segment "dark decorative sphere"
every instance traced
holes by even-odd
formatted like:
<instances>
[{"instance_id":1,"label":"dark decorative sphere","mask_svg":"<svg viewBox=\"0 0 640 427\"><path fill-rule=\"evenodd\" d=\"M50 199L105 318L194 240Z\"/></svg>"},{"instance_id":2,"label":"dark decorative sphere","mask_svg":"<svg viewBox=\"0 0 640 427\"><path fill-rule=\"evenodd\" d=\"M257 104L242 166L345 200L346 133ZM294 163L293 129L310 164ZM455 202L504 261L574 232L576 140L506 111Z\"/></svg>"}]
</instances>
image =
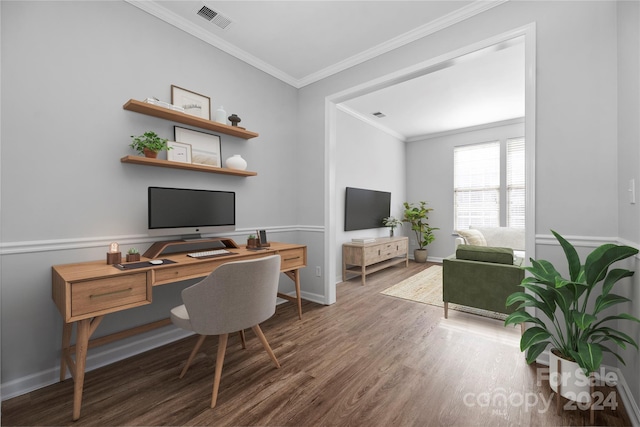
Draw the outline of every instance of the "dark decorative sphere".
<instances>
[{"instance_id":1,"label":"dark decorative sphere","mask_svg":"<svg viewBox=\"0 0 640 427\"><path fill-rule=\"evenodd\" d=\"M242 119L235 114L230 114L232 115L228 117L228 119L232 124L232 126L238 126L238 124L241 120Z\"/></svg>"}]
</instances>

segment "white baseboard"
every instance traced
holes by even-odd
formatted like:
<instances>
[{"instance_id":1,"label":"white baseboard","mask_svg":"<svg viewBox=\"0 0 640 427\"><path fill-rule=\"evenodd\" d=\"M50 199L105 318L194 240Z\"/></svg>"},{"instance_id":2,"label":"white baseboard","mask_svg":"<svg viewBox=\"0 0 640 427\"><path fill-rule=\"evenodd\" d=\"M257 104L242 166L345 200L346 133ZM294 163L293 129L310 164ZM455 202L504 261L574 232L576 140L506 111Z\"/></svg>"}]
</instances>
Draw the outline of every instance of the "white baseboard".
<instances>
[{"instance_id":1,"label":"white baseboard","mask_svg":"<svg viewBox=\"0 0 640 427\"><path fill-rule=\"evenodd\" d=\"M148 334L143 338L139 339L134 342L102 350L96 349L89 352L87 359L86 372L90 371L170 343L186 337L193 334L178 328L172 326L168 326ZM2 384L0 391L1 398L3 401L58 382L59 382L59 366L19 378ZM67 379L69 375L67 371Z\"/></svg>"}]
</instances>

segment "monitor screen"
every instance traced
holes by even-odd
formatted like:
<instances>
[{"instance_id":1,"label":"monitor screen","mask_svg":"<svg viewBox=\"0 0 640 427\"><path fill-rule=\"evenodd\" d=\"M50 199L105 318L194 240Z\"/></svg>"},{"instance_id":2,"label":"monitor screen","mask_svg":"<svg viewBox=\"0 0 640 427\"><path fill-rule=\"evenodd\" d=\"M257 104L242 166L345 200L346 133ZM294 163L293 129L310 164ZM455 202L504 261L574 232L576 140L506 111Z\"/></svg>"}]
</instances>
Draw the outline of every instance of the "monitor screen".
<instances>
[{"instance_id":1,"label":"monitor screen","mask_svg":"<svg viewBox=\"0 0 640 427\"><path fill-rule=\"evenodd\" d=\"M203 233L209 233L235 230L235 192L155 187L148 187L148 227L150 235L197 235Z\"/></svg>"},{"instance_id":2,"label":"monitor screen","mask_svg":"<svg viewBox=\"0 0 640 427\"><path fill-rule=\"evenodd\" d=\"M390 216L391 194L390 192L379 191L347 187L345 197L345 231L365 229L370 229L384 227L383 218Z\"/></svg>"}]
</instances>

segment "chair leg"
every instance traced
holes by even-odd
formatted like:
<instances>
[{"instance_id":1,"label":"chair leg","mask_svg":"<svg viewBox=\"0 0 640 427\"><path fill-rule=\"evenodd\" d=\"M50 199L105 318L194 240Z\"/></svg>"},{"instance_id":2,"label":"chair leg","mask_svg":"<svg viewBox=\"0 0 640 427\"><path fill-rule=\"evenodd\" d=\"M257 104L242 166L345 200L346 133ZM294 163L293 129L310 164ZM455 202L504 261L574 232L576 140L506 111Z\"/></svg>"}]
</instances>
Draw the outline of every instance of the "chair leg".
<instances>
[{"instance_id":1,"label":"chair leg","mask_svg":"<svg viewBox=\"0 0 640 427\"><path fill-rule=\"evenodd\" d=\"M447 319L448 317L448 303L446 300L444 303L444 318Z\"/></svg>"},{"instance_id":2,"label":"chair leg","mask_svg":"<svg viewBox=\"0 0 640 427\"><path fill-rule=\"evenodd\" d=\"M278 369L280 366L275 355L269 345L266 339L259 326L260 325L256 325L251 328L258 337L262 343L266 351Z\"/></svg>"},{"instance_id":3,"label":"chair leg","mask_svg":"<svg viewBox=\"0 0 640 427\"><path fill-rule=\"evenodd\" d=\"M183 378L187 371L192 361L199 350L206 337L206 335L200 335L183 369L179 377L179 378Z\"/></svg>"},{"instance_id":4,"label":"chair leg","mask_svg":"<svg viewBox=\"0 0 640 427\"><path fill-rule=\"evenodd\" d=\"M223 334L219 336L219 339L214 379L211 406L213 409L216 405L219 386L225 354L228 338L228 334Z\"/></svg>"},{"instance_id":5,"label":"chair leg","mask_svg":"<svg viewBox=\"0 0 640 427\"><path fill-rule=\"evenodd\" d=\"M244 329L243 329L239 331L240 338L241 340L243 350L244 349L246 349L246 342Z\"/></svg>"}]
</instances>

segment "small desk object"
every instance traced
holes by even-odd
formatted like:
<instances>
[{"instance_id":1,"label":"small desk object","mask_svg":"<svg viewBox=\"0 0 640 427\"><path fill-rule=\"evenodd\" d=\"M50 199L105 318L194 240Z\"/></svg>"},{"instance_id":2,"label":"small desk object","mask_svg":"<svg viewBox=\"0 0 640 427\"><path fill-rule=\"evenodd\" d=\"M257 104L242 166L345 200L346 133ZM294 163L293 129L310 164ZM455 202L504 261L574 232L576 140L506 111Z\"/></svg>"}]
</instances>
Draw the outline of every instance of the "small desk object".
<instances>
[{"instance_id":1,"label":"small desk object","mask_svg":"<svg viewBox=\"0 0 640 427\"><path fill-rule=\"evenodd\" d=\"M269 248L258 250L250 250L245 247L239 247L230 239L208 239L216 243L223 242L231 254L209 258L193 258L188 256L182 242L163 242L153 245L143 256L140 263L108 265L104 260L52 266L52 297L62 316L63 322L60 380L65 381L67 367L71 373L74 381L73 421L79 419L81 407L87 354L87 349L170 324L169 318L89 341L92 335L106 314L122 311L151 303L153 287L206 276L219 266L227 262L259 258L275 254L281 255L281 271L295 283L296 297L279 293L280 297L297 303L298 317L302 318L299 271L307 263L307 248L303 245L272 242ZM74 323L77 327L75 345L70 345ZM147 261L157 257L164 260L163 264L153 265Z\"/></svg>"},{"instance_id":2,"label":"small desk object","mask_svg":"<svg viewBox=\"0 0 640 427\"><path fill-rule=\"evenodd\" d=\"M403 263L408 267L408 237L384 237L372 239L369 241L346 243L343 244L343 259L342 280L345 281L357 275L361 276L361 284L365 286L366 275L395 265Z\"/></svg>"}]
</instances>

